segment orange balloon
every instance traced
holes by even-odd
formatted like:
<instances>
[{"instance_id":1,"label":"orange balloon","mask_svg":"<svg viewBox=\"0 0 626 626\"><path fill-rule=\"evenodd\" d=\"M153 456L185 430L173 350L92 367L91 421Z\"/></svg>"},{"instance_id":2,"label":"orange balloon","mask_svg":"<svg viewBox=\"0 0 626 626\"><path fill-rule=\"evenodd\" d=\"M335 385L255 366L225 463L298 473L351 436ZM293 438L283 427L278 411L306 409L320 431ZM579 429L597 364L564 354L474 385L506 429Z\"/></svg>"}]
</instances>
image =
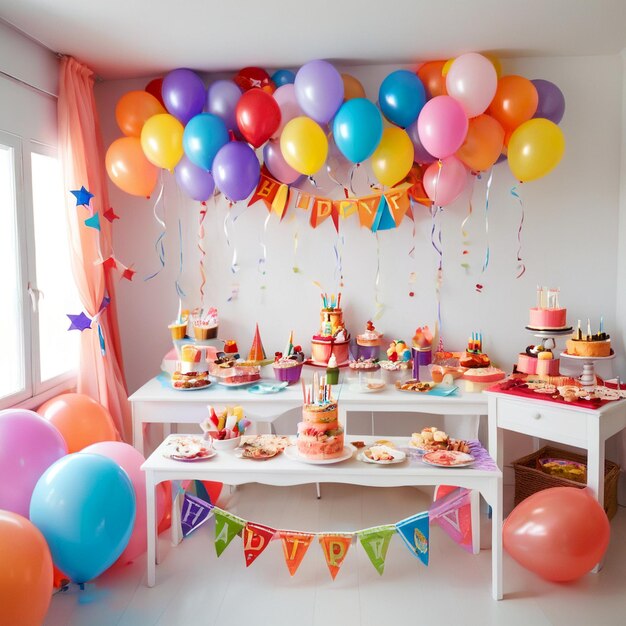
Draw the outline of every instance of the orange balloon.
<instances>
[{"instance_id":1,"label":"orange balloon","mask_svg":"<svg viewBox=\"0 0 626 626\"><path fill-rule=\"evenodd\" d=\"M424 86L428 97L431 98L441 95L448 95L446 87L446 79L443 73L443 69L448 61L431 61L425 63L417 70L417 74Z\"/></svg>"},{"instance_id":2,"label":"orange balloon","mask_svg":"<svg viewBox=\"0 0 626 626\"><path fill-rule=\"evenodd\" d=\"M114 141L109 147L106 154L106 170L111 180L121 189L127 193L138 196L150 196L157 182L159 169L147 160L143 151L140 139L136 137L123 137Z\"/></svg>"},{"instance_id":3,"label":"orange balloon","mask_svg":"<svg viewBox=\"0 0 626 626\"><path fill-rule=\"evenodd\" d=\"M145 122L154 115L166 113L166 111L157 98L145 91L132 91L123 95L117 103L115 110L115 115L117 123L124 135L138 137L141 135L141 131Z\"/></svg>"},{"instance_id":4,"label":"orange balloon","mask_svg":"<svg viewBox=\"0 0 626 626\"><path fill-rule=\"evenodd\" d=\"M344 86L344 99L345 101L356 98L366 98L366 94L364 89L360 81L354 77L348 74L341 74Z\"/></svg>"},{"instance_id":5,"label":"orange balloon","mask_svg":"<svg viewBox=\"0 0 626 626\"><path fill-rule=\"evenodd\" d=\"M499 79L496 93L488 109L487 113L497 120L506 130L513 130L526 121L532 118L538 107L538 93L532 82L524 77L513 75L509 75Z\"/></svg>"},{"instance_id":6,"label":"orange balloon","mask_svg":"<svg viewBox=\"0 0 626 626\"><path fill-rule=\"evenodd\" d=\"M464 142L455 155L473 171L477 172L486 170L494 164L501 154L504 143L505 132L500 123L488 115L482 114L469 120L468 131Z\"/></svg>"},{"instance_id":7,"label":"orange balloon","mask_svg":"<svg viewBox=\"0 0 626 626\"><path fill-rule=\"evenodd\" d=\"M89 445L103 441L118 441L119 437L113 421L108 411L101 405L87 395L75 393L68 393L59 395L40 406L37 412L57 428L67 443L69 453L77 452Z\"/></svg>"},{"instance_id":8,"label":"orange balloon","mask_svg":"<svg viewBox=\"0 0 626 626\"><path fill-rule=\"evenodd\" d=\"M0 569L0 623L24 626L38 626L43 623L51 600L53 588L53 566L49 548L43 535L29 520L15 513L0 510L0 555L2 555L2 565Z\"/></svg>"}]
</instances>

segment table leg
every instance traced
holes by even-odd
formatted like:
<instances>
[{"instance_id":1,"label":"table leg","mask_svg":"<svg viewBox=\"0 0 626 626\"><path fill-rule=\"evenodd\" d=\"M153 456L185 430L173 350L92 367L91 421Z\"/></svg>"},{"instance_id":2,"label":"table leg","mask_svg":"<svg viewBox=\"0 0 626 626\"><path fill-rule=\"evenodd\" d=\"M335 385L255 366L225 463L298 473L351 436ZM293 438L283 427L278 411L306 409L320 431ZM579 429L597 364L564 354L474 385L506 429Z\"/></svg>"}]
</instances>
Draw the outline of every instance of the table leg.
<instances>
[{"instance_id":1,"label":"table leg","mask_svg":"<svg viewBox=\"0 0 626 626\"><path fill-rule=\"evenodd\" d=\"M588 420L589 427L588 434L587 486L591 490L601 506L604 507L604 478L605 448L604 441L600 441L600 428L598 420ZM592 571L594 573L598 573L603 565L603 561L596 565Z\"/></svg>"},{"instance_id":2,"label":"table leg","mask_svg":"<svg viewBox=\"0 0 626 626\"><path fill-rule=\"evenodd\" d=\"M492 595L495 600L501 600L503 597L503 583L502 560L503 555L502 534L503 501L502 488L502 478L500 477L496 480L495 491L492 495L491 503L492 509Z\"/></svg>"},{"instance_id":3,"label":"table leg","mask_svg":"<svg viewBox=\"0 0 626 626\"><path fill-rule=\"evenodd\" d=\"M177 488L177 492L172 502L171 521L170 533L171 545L175 547L180 544L182 540L181 515L181 493Z\"/></svg>"},{"instance_id":4,"label":"table leg","mask_svg":"<svg viewBox=\"0 0 626 626\"><path fill-rule=\"evenodd\" d=\"M475 555L480 552L480 536L481 532L480 525L480 491L473 489L470 492L470 506L471 516L472 538L472 550Z\"/></svg>"},{"instance_id":5,"label":"table leg","mask_svg":"<svg viewBox=\"0 0 626 626\"><path fill-rule=\"evenodd\" d=\"M133 445L141 454L145 456L144 449L143 424L140 418L139 412L135 406L135 403L131 403L132 420L133 428Z\"/></svg>"},{"instance_id":6,"label":"table leg","mask_svg":"<svg viewBox=\"0 0 626 626\"><path fill-rule=\"evenodd\" d=\"M147 530L147 586L154 587L156 580L156 551L157 537L156 516L155 483L152 471L146 471L146 508Z\"/></svg>"}]
</instances>

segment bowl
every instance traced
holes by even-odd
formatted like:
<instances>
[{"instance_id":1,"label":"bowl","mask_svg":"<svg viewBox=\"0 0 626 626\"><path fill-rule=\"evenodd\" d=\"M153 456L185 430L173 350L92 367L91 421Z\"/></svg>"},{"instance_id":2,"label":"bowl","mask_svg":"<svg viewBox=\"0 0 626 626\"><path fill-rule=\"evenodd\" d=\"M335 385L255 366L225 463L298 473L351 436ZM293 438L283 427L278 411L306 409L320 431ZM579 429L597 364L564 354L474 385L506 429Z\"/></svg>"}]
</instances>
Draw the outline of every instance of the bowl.
<instances>
[{"instance_id":1,"label":"bowl","mask_svg":"<svg viewBox=\"0 0 626 626\"><path fill-rule=\"evenodd\" d=\"M211 438L211 444L213 448L217 451L221 451L232 450L236 449L239 445L241 441L241 436L239 436L234 438L221 440Z\"/></svg>"}]
</instances>

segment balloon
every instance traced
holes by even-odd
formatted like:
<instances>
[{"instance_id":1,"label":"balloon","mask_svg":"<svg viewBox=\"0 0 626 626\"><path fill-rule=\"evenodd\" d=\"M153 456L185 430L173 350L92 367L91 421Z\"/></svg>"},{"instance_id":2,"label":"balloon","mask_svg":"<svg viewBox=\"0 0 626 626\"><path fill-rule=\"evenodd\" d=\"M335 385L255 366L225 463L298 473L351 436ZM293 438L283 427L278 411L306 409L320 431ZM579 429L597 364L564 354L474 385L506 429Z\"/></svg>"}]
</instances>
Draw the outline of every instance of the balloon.
<instances>
[{"instance_id":1,"label":"balloon","mask_svg":"<svg viewBox=\"0 0 626 626\"><path fill-rule=\"evenodd\" d=\"M375 176L383 185L392 186L407 176L413 164L414 154L413 145L405 130L395 127L384 128L381 140L371 159L372 169Z\"/></svg>"},{"instance_id":2,"label":"balloon","mask_svg":"<svg viewBox=\"0 0 626 626\"><path fill-rule=\"evenodd\" d=\"M263 88L270 85L270 78L268 73L261 68L255 67L245 67L239 71L233 80L240 88L244 92L253 88Z\"/></svg>"},{"instance_id":3,"label":"balloon","mask_svg":"<svg viewBox=\"0 0 626 626\"><path fill-rule=\"evenodd\" d=\"M45 470L57 460L67 454L67 445L58 429L33 411L18 409L0 410L0 508L28 518L30 501L34 487Z\"/></svg>"},{"instance_id":4,"label":"balloon","mask_svg":"<svg viewBox=\"0 0 626 626\"><path fill-rule=\"evenodd\" d=\"M504 129L495 119L487 115L483 114L469 120L468 131L464 142L455 155L470 169L477 172L486 170L496 163L501 154L504 143Z\"/></svg>"},{"instance_id":5,"label":"balloon","mask_svg":"<svg viewBox=\"0 0 626 626\"><path fill-rule=\"evenodd\" d=\"M537 90L531 81L521 76L509 75L499 79L495 95L486 113L498 120L505 130L513 130L526 121L532 118L538 108L538 95Z\"/></svg>"},{"instance_id":6,"label":"balloon","mask_svg":"<svg viewBox=\"0 0 626 626\"><path fill-rule=\"evenodd\" d=\"M148 119L154 115L165 113L165 109L155 97L144 91L132 91L123 95L117 103L115 110L115 115L118 126L125 135L139 137L144 124Z\"/></svg>"},{"instance_id":7,"label":"balloon","mask_svg":"<svg viewBox=\"0 0 626 626\"><path fill-rule=\"evenodd\" d=\"M497 75L498 79L502 76L502 65L499 59L495 55L486 53L482 55L485 56L492 64L493 65Z\"/></svg>"},{"instance_id":8,"label":"balloon","mask_svg":"<svg viewBox=\"0 0 626 626\"><path fill-rule=\"evenodd\" d=\"M117 431L112 419L107 409L86 395L77 393L65 393L49 400L37 409L37 413L58 429L67 444L69 453L77 452L90 444L102 441L113 441L119 439Z\"/></svg>"},{"instance_id":9,"label":"balloon","mask_svg":"<svg viewBox=\"0 0 626 626\"><path fill-rule=\"evenodd\" d=\"M147 527L145 475L140 468L145 461L143 455L130 445L122 442L100 442L83 449L80 454L97 454L112 460L126 472L134 490L136 505L136 514L131 536L128 544L118 559L119 564L125 564L134 560L146 551L147 545L147 538L146 531ZM157 509L157 521L161 520L165 512L166 503L165 498L165 489L155 489Z\"/></svg>"},{"instance_id":10,"label":"balloon","mask_svg":"<svg viewBox=\"0 0 626 626\"><path fill-rule=\"evenodd\" d=\"M508 160L511 171L520 182L528 182L546 175L559 163L563 155L565 147L565 141L561 129L551 121L537 118L527 121L514 131L508 144Z\"/></svg>"},{"instance_id":11,"label":"balloon","mask_svg":"<svg viewBox=\"0 0 626 626\"><path fill-rule=\"evenodd\" d=\"M278 88L281 86L289 84L293 84L295 80L295 73L290 70L284 69L279 69L272 74L271 79Z\"/></svg>"},{"instance_id":12,"label":"balloon","mask_svg":"<svg viewBox=\"0 0 626 626\"><path fill-rule=\"evenodd\" d=\"M383 122L380 112L374 104L365 98L354 98L344 103L340 108L333 121L333 135L337 146L344 156L354 163L359 163L369 158L380 142L383 131Z\"/></svg>"},{"instance_id":13,"label":"balloon","mask_svg":"<svg viewBox=\"0 0 626 626\"><path fill-rule=\"evenodd\" d=\"M105 162L107 173L115 185L127 193L138 196L150 196L157 182L158 176L158 169L151 163L146 158L142 148L140 139L135 137L122 137L114 141L109 147L106 154Z\"/></svg>"},{"instance_id":14,"label":"balloon","mask_svg":"<svg viewBox=\"0 0 626 626\"><path fill-rule=\"evenodd\" d=\"M427 151L423 146L419 137L418 126L418 119L406 128L406 131L414 146L414 161L421 164L430 163L437 159Z\"/></svg>"},{"instance_id":15,"label":"balloon","mask_svg":"<svg viewBox=\"0 0 626 626\"><path fill-rule=\"evenodd\" d=\"M287 184L293 183L300 177L300 173L287 164L281 152L279 142L268 141L263 149L263 156L264 164L272 176L280 182Z\"/></svg>"},{"instance_id":16,"label":"balloon","mask_svg":"<svg viewBox=\"0 0 626 626\"><path fill-rule=\"evenodd\" d=\"M214 158L220 148L229 142L229 136L227 128L223 120L216 115L209 113L201 113L189 121L184 130L182 142L184 152L193 164L208 171L212 168Z\"/></svg>"},{"instance_id":17,"label":"balloon","mask_svg":"<svg viewBox=\"0 0 626 626\"><path fill-rule=\"evenodd\" d=\"M246 143L234 141L224 145L216 154L213 164L213 175L216 183L221 192L231 201L237 201L247 198L257 186L260 178L260 166L255 152Z\"/></svg>"},{"instance_id":18,"label":"balloon","mask_svg":"<svg viewBox=\"0 0 626 626\"><path fill-rule=\"evenodd\" d=\"M55 564L75 582L80 584L93 579L110 567L122 553L130 539L135 519L136 503L132 484L126 472L115 462L97 454L69 454L55 463L41 476L33 492L30 508L31 520L43 534L49 546Z\"/></svg>"},{"instance_id":19,"label":"balloon","mask_svg":"<svg viewBox=\"0 0 626 626\"><path fill-rule=\"evenodd\" d=\"M156 98L165 109L165 103L163 102L162 93L163 77L152 79L146 86L144 90Z\"/></svg>"},{"instance_id":20,"label":"balloon","mask_svg":"<svg viewBox=\"0 0 626 626\"><path fill-rule=\"evenodd\" d=\"M0 510L0 553L2 557L2 567L0 567L0 623L8 625L37 626L43 624L52 597L53 585L53 566L49 548L41 532L23 516L7 511Z\"/></svg>"},{"instance_id":21,"label":"balloon","mask_svg":"<svg viewBox=\"0 0 626 626\"><path fill-rule=\"evenodd\" d=\"M353 168L354 164L347 159L339 149L331 132L328 139L328 152L326 160L326 172L331 181L343 187L347 187L350 174ZM314 176L315 180L319 183L317 176Z\"/></svg>"},{"instance_id":22,"label":"balloon","mask_svg":"<svg viewBox=\"0 0 626 626\"><path fill-rule=\"evenodd\" d=\"M447 77L447 75L451 66L455 59L453 58L447 60L444 64L442 68L442 77Z\"/></svg>"},{"instance_id":23,"label":"balloon","mask_svg":"<svg viewBox=\"0 0 626 626\"><path fill-rule=\"evenodd\" d=\"M251 89L243 94L236 107L236 115L237 125L242 135L253 147L258 148L274 134L280 125L281 113L279 106L271 95L260 89Z\"/></svg>"},{"instance_id":24,"label":"balloon","mask_svg":"<svg viewBox=\"0 0 626 626\"><path fill-rule=\"evenodd\" d=\"M320 124L327 124L341 106L344 96L344 90L342 77L330 63L322 60L317 60L306 63L298 70L294 84L297 101L305 114Z\"/></svg>"},{"instance_id":25,"label":"balloon","mask_svg":"<svg viewBox=\"0 0 626 626\"><path fill-rule=\"evenodd\" d=\"M423 184L428 197L432 199L434 204L438 206L445 206L450 204L458 198L465 188L467 181L467 170L460 160L453 156L442 159L441 168L438 162L431 164L426 170L423 177Z\"/></svg>"},{"instance_id":26,"label":"balloon","mask_svg":"<svg viewBox=\"0 0 626 626\"><path fill-rule=\"evenodd\" d=\"M426 103L423 108L418 119L418 134L423 147L431 154L437 158L443 159L454 154L462 144L467 133L468 125L468 120L460 103L450 96L437 96Z\"/></svg>"},{"instance_id":27,"label":"balloon","mask_svg":"<svg viewBox=\"0 0 626 626\"><path fill-rule=\"evenodd\" d=\"M495 94L498 83L497 73L491 61L482 55L475 53L467 53L456 58L452 64L446 76L446 86L448 94L460 102L468 118L472 118L484 112L491 102Z\"/></svg>"},{"instance_id":28,"label":"balloon","mask_svg":"<svg viewBox=\"0 0 626 626\"><path fill-rule=\"evenodd\" d=\"M341 76L343 82L344 88L344 100L347 101L356 98L365 98L366 94L364 89L360 81L351 75L342 73Z\"/></svg>"},{"instance_id":29,"label":"balloon","mask_svg":"<svg viewBox=\"0 0 626 626\"><path fill-rule=\"evenodd\" d=\"M428 99L441 95L448 95L446 88L446 80L442 73L443 68L447 61L431 61L423 64L417 71L417 74L424 86L427 98Z\"/></svg>"},{"instance_id":30,"label":"balloon","mask_svg":"<svg viewBox=\"0 0 626 626\"><path fill-rule=\"evenodd\" d=\"M166 113L156 115L147 120L142 129L141 136L141 146L148 160L156 166L172 171L183 155L183 125L172 115Z\"/></svg>"},{"instance_id":31,"label":"balloon","mask_svg":"<svg viewBox=\"0 0 626 626\"><path fill-rule=\"evenodd\" d=\"M320 126L310 118L303 116L293 119L287 123L280 137L280 144L281 152L286 162L296 171L309 176L315 173L324 165L328 151L328 140Z\"/></svg>"},{"instance_id":32,"label":"balloon","mask_svg":"<svg viewBox=\"0 0 626 626\"><path fill-rule=\"evenodd\" d=\"M202 79L192 70L181 68L168 73L163 80L162 94L166 109L184 125L193 117L202 112L206 98L206 91Z\"/></svg>"},{"instance_id":33,"label":"balloon","mask_svg":"<svg viewBox=\"0 0 626 626\"><path fill-rule=\"evenodd\" d=\"M503 527L503 544L508 553L522 566L549 581L564 582L576 580L592 569L602 558L609 544L610 525L605 512L589 490L570 487L558 487L539 491L519 503L506 520Z\"/></svg>"},{"instance_id":34,"label":"balloon","mask_svg":"<svg viewBox=\"0 0 626 626\"><path fill-rule=\"evenodd\" d=\"M537 90L538 98L538 104L537 109L533 117L538 118L544 118L549 120L558 125L563 117L565 110L565 101L564 96L560 89L553 83L549 81L541 79L536 79L531 81Z\"/></svg>"},{"instance_id":35,"label":"balloon","mask_svg":"<svg viewBox=\"0 0 626 626\"><path fill-rule=\"evenodd\" d=\"M379 102L382 113L391 122L404 128L416 120L426 101L426 96L424 87L417 75L408 70L397 70L388 75L381 84L379 90Z\"/></svg>"},{"instance_id":36,"label":"balloon","mask_svg":"<svg viewBox=\"0 0 626 626\"><path fill-rule=\"evenodd\" d=\"M209 86L207 93L207 110L208 112L221 118L229 130L237 130L237 126L235 112L236 107L241 97L242 93L241 89L231 80L219 80Z\"/></svg>"},{"instance_id":37,"label":"balloon","mask_svg":"<svg viewBox=\"0 0 626 626\"><path fill-rule=\"evenodd\" d=\"M215 185L212 174L208 171L195 165L187 156L183 157L175 169L175 176L179 186L191 199L202 202L206 201L213 196Z\"/></svg>"},{"instance_id":38,"label":"balloon","mask_svg":"<svg viewBox=\"0 0 626 626\"><path fill-rule=\"evenodd\" d=\"M294 84L288 84L278 88L273 95L274 99L280 108L281 116L280 124L272 136L272 140L279 138L286 124L293 118L303 116L304 114L297 101Z\"/></svg>"}]
</instances>

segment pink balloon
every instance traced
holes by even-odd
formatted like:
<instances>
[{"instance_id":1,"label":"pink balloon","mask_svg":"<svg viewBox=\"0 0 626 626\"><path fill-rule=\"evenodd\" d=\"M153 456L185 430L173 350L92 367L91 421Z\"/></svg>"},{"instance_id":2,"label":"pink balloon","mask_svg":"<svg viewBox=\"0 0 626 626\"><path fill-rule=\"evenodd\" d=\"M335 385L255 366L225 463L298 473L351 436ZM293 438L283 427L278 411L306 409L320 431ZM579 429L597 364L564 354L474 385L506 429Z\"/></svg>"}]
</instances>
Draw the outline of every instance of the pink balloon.
<instances>
[{"instance_id":1,"label":"pink balloon","mask_svg":"<svg viewBox=\"0 0 626 626\"><path fill-rule=\"evenodd\" d=\"M423 177L423 186L429 198L438 206L445 206L450 204L456 200L465 188L467 180L468 170L457 157L451 156L442 160L441 169L438 162L431 164L426 170Z\"/></svg>"},{"instance_id":2,"label":"pink balloon","mask_svg":"<svg viewBox=\"0 0 626 626\"><path fill-rule=\"evenodd\" d=\"M330 135L328 145L328 153L326 163L326 170L329 178L334 182L344 187L349 186L350 182L350 175L355 165L345 157L338 148L332 135Z\"/></svg>"},{"instance_id":3,"label":"pink balloon","mask_svg":"<svg viewBox=\"0 0 626 626\"><path fill-rule=\"evenodd\" d=\"M468 53L455 58L446 76L446 87L448 95L456 99L462 106L467 117L471 118L481 114L486 110L495 95L498 80L496 71L491 61L482 55L475 53Z\"/></svg>"},{"instance_id":4,"label":"pink balloon","mask_svg":"<svg viewBox=\"0 0 626 626\"><path fill-rule=\"evenodd\" d=\"M280 149L279 142L270 140L265 145L263 149L263 158L264 164L271 174L279 181L286 184L290 184L294 182L300 177L300 173L293 169L285 160Z\"/></svg>"},{"instance_id":5,"label":"pink balloon","mask_svg":"<svg viewBox=\"0 0 626 626\"><path fill-rule=\"evenodd\" d=\"M279 138L285 126L288 122L296 117L305 115L298 103L296 97L294 84L288 84L280 87L274 92L273 97L279 106L281 113L281 122L278 128L270 139L275 139Z\"/></svg>"},{"instance_id":6,"label":"pink balloon","mask_svg":"<svg viewBox=\"0 0 626 626\"><path fill-rule=\"evenodd\" d=\"M426 151L437 158L442 159L454 154L463 143L468 129L468 120L460 103L450 96L437 96L426 103L418 116L418 132L421 143Z\"/></svg>"},{"instance_id":7,"label":"pink balloon","mask_svg":"<svg viewBox=\"0 0 626 626\"><path fill-rule=\"evenodd\" d=\"M109 441L92 444L83 449L80 453L100 454L114 461L127 473L132 483L136 498L136 516L132 534L128 544L116 562L119 566L134 560L140 555L145 552L147 547L146 524L147 520L146 507L145 475L140 469L145 460L142 454L130 445L122 442L114 442ZM157 510L157 527L165 514L165 488L161 483L156 490Z\"/></svg>"}]
</instances>

